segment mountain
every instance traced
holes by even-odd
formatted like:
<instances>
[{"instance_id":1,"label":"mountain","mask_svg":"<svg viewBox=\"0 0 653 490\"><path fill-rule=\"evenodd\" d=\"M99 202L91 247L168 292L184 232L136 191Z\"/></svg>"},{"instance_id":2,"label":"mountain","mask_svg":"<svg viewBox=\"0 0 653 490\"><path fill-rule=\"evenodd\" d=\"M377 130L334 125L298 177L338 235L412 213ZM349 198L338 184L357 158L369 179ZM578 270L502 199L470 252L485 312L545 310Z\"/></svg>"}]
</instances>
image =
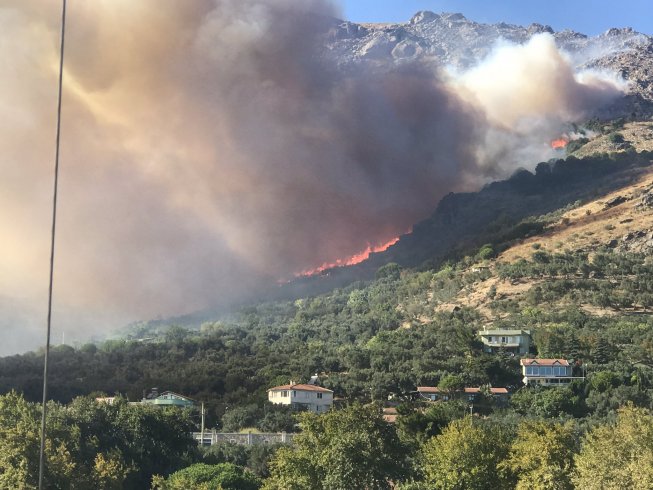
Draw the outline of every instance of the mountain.
<instances>
[{"instance_id":1,"label":"mountain","mask_svg":"<svg viewBox=\"0 0 653 490\"><path fill-rule=\"evenodd\" d=\"M436 13L422 10L404 24L358 24L346 21L334 20L328 33L326 55L334 60L342 70L357 70L361 65L374 69L384 69L391 65L418 62L422 65L458 70L470 68L483 60L500 41L524 44L536 34L547 33L554 37L557 45L569 55L577 69L599 69L621 76L630 83L627 95L595 114L603 120L648 120L653 114L653 37L627 28L613 28L598 36L590 36L569 30L556 32L549 26L535 24L525 27L503 23L485 24L474 22L459 13ZM515 223L530 213L549 212L564 204L587 198L591 188L602 185L598 182L580 182L593 176L576 176L562 187L537 180L535 185L543 185L538 192L526 193L518 189L514 181L489 186L479 194L457 194L445 197L434 214L426 220L414 226L412 232L401 237L398 243L385 252L373 254L362 264L328 270L317 278L301 278L283 286L276 297L295 296L326 291L354 280L371 278L378 267L392 260L411 267L428 260L434 263L451 253L452 249L475 245L481 237L473 238L483 226L499 218ZM576 155L581 157L603 152L619 152L625 150L607 142L608 134L619 129L608 124L592 137L592 141ZM630 137L638 149L650 149L645 142L649 137L636 130ZM524 173L521 180L529 178Z\"/></svg>"},{"instance_id":2,"label":"mountain","mask_svg":"<svg viewBox=\"0 0 653 490\"><path fill-rule=\"evenodd\" d=\"M504 243L526 232L536 232L540 229L537 223L529 221L529 217L541 215L601 197L631 181L633 172L639 172L640 165L648 165L653 147L653 126L649 123L631 123L624 127L605 124L599 133L567 159L562 158L539 164L534 173L524 170L517 172L509 179L488 184L478 192L464 193L452 193L442 199L434 213L427 219L414 225L412 232L401 237L397 243L383 252L372 254L368 260L354 266L333 268L317 276L302 278L280 287L277 298L298 297L329 291L335 287L341 287L353 281L371 279L378 268L390 262L395 262L404 267L436 268L446 260L455 260L477 249L487 242ZM610 142L614 134L624 135L624 143Z\"/></svg>"},{"instance_id":3,"label":"mountain","mask_svg":"<svg viewBox=\"0 0 653 490\"><path fill-rule=\"evenodd\" d=\"M653 111L653 37L635 31L631 28L612 28L599 36L590 36L570 30L555 31L549 26L535 24L525 27L503 23L491 24L478 23L468 19L461 13L437 13L421 10L409 22L401 24L358 24L346 21L334 21L328 37L327 56L333 57L343 70L353 70L360 64L382 67L390 63L403 63L415 61L428 65L443 66L459 70L472 67L488 55L498 42L506 41L522 45L537 34L546 33L552 35L559 47L570 55L576 67L580 69L599 69L618 74L630 83L630 90L627 97L605 111L605 117L649 117Z\"/></svg>"}]
</instances>

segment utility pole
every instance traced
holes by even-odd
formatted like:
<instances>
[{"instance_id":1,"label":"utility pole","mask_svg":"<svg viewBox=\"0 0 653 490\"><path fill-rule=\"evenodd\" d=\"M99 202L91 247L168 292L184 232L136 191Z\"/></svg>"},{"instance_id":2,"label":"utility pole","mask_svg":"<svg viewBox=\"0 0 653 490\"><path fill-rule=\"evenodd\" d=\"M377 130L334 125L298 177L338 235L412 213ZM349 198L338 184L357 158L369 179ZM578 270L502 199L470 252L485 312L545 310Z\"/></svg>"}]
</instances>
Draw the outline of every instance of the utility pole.
<instances>
[{"instance_id":1,"label":"utility pole","mask_svg":"<svg viewBox=\"0 0 653 490\"><path fill-rule=\"evenodd\" d=\"M205 422L205 415L204 402L201 402L201 443L202 447L204 444L204 440Z\"/></svg>"},{"instance_id":2,"label":"utility pole","mask_svg":"<svg viewBox=\"0 0 653 490\"><path fill-rule=\"evenodd\" d=\"M45 454L48 386L48 366L51 336L52 305L55 249L55 238L57 210L59 163L61 126L62 95L66 15L66 0L62 0L61 22L59 60L58 93L57 102L54 176L52 218L49 271L49 277L47 319L46 338L44 358L41 427L39 457L38 490L44 490L44 477L46 462Z\"/></svg>"}]
</instances>

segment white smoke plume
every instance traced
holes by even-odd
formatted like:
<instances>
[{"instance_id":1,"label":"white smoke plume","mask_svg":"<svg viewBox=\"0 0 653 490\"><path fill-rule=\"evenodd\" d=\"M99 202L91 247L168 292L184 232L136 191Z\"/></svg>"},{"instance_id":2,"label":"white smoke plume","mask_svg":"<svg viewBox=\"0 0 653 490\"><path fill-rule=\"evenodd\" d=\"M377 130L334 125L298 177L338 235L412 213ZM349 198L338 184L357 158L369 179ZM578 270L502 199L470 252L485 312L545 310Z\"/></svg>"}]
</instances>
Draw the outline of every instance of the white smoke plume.
<instances>
[{"instance_id":1,"label":"white smoke plume","mask_svg":"<svg viewBox=\"0 0 653 490\"><path fill-rule=\"evenodd\" d=\"M66 331L67 338L120 325L127 320L183 313L256 293L275 280L314 266L348 256L399 235L432 212L441 196L511 172L515 168L548 156L548 139L560 134L564 124L620 93L620 87L601 78L581 80L548 38L537 38L525 47L504 46L477 68L454 78L418 62L379 69L363 68L343 73L325 53L324 41L339 12L325 0L199 0L192 2L142 0L138 2L119 1L73 2L69 3L61 164L60 210L55 283L55 331ZM5 353L34 347L40 343L47 277L59 11L55 1L21 0L0 7L0 60L7 69L0 82L0 308L22 305L11 321L4 314Z\"/></svg>"}]
</instances>

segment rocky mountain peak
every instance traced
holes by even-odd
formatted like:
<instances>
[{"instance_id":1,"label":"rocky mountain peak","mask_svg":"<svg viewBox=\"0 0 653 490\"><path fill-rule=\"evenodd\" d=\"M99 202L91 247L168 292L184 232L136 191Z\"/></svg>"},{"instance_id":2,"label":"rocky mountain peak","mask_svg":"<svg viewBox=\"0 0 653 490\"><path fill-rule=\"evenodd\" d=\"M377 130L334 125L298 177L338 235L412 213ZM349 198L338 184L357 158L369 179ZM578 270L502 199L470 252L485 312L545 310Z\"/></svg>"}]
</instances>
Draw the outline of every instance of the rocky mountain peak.
<instances>
[{"instance_id":1,"label":"rocky mountain peak","mask_svg":"<svg viewBox=\"0 0 653 490\"><path fill-rule=\"evenodd\" d=\"M449 66L458 69L466 69L477 64L487 56L500 40L523 45L535 35L545 33L552 35L560 48L570 54L578 68L599 68L625 77L631 83L632 105L623 112L647 113L653 106L652 80L653 76L653 59L650 55L653 37L638 32L629 27L613 28L598 36L590 36L570 30L555 31L551 26L534 23L526 27L504 23L488 24L479 23L468 19L461 13L437 13L427 10L416 13L407 23L391 24L367 24L361 25L350 22L341 22L329 32L327 55L333 58L344 70L360 64L371 64L381 68L385 65L418 61L428 65Z\"/></svg>"}]
</instances>

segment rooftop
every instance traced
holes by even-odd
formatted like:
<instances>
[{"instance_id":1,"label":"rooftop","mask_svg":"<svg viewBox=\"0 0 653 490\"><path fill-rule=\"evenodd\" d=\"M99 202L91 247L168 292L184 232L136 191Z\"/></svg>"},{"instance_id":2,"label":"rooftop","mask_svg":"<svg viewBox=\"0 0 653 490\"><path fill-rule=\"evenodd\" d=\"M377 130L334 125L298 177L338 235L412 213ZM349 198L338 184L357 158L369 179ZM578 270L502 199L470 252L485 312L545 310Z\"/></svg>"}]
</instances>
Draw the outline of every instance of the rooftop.
<instances>
[{"instance_id":1,"label":"rooftop","mask_svg":"<svg viewBox=\"0 0 653 490\"><path fill-rule=\"evenodd\" d=\"M305 384L290 384L278 386L268 389L268 391L281 391L288 390L307 391L314 392L333 393L333 391L328 389L313 385Z\"/></svg>"},{"instance_id":2,"label":"rooftop","mask_svg":"<svg viewBox=\"0 0 653 490\"><path fill-rule=\"evenodd\" d=\"M441 390L437 387L431 387L424 386L420 387L417 387L417 391L421 393L441 393ZM490 391L493 394L507 394L508 390L506 388L498 387L496 388L491 386ZM475 388L471 387L469 388L464 388L464 393L472 394L482 392L480 387Z\"/></svg>"},{"instance_id":3,"label":"rooftop","mask_svg":"<svg viewBox=\"0 0 653 490\"><path fill-rule=\"evenodd\" d=\"M522 366L530 366L534 365L545 366L551 366L556 365L565 366L569 366L569 362L564 359L521 359L520 362Z\"/></svg>"},{"instance_id":4,"label":"rooftop","mask_svg":"<svg viewBox=\"0 0 653 490\"><path fill-rule=\"evenodd\" d=\"M492 330L483 330L479 331L479 335L483 336L488 335L507 336L526 335L530 335L530 331L526 330L520 330L498 329L494 329Z\"/></svg>"}]
</instances>

